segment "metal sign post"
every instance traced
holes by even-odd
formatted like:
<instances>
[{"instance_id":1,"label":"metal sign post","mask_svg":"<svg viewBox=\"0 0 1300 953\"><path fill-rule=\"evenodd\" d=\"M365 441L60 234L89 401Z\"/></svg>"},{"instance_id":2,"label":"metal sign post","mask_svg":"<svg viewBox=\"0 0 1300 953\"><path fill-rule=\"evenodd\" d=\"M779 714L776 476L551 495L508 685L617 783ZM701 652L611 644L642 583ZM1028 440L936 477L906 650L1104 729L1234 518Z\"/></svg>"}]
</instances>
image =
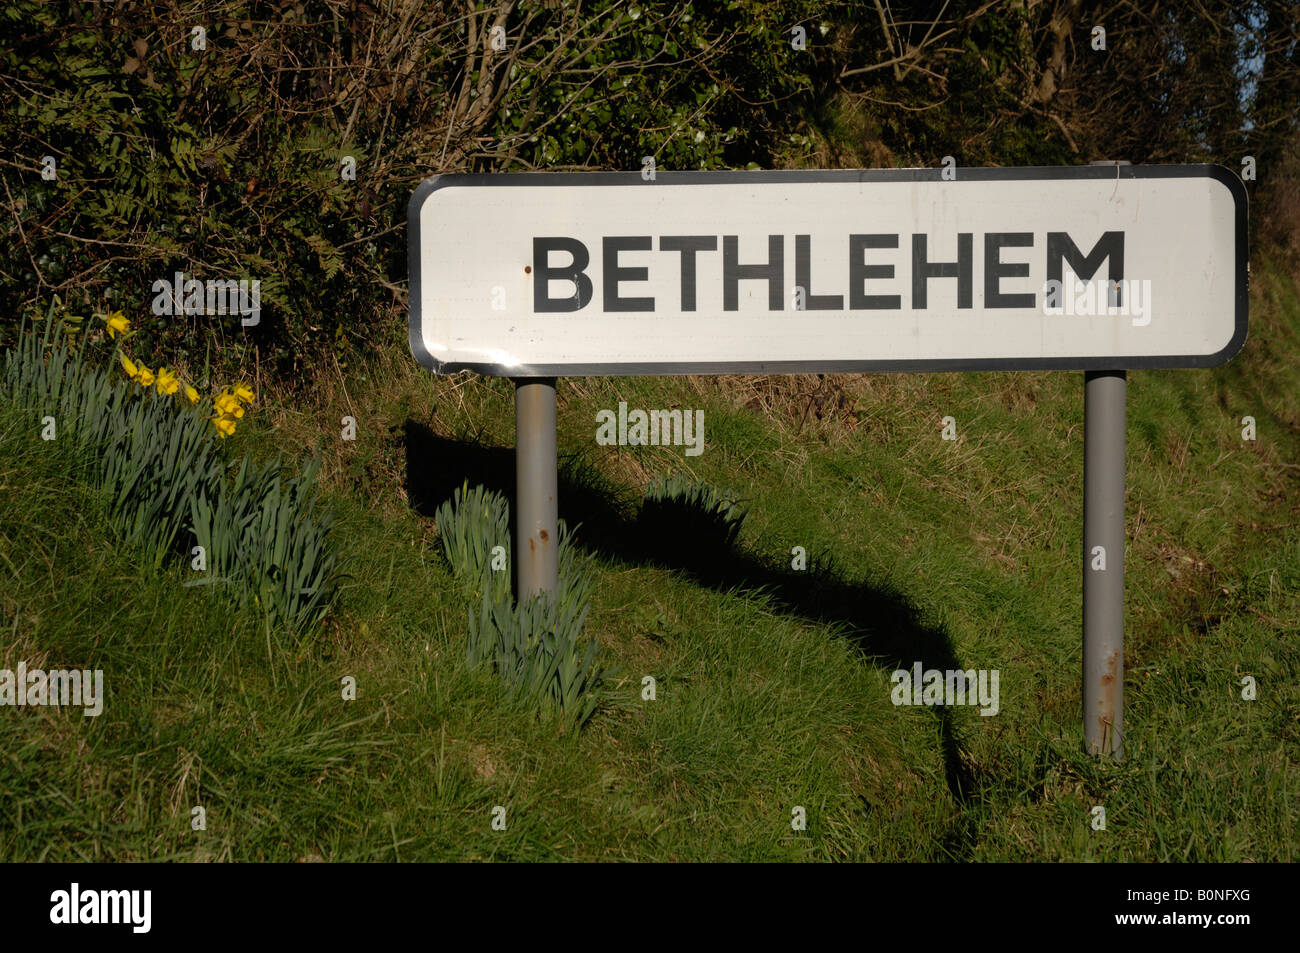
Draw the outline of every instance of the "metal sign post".
<instances>
[{"instance_id":1,"label":"metal sign post","mask_svg":"<svg viewBox=\"0 0 1300 953\"><path fill-rule=\"evenodd\" d=\"M1086 744L1091 754L1121 756L1123 700L1123 676L1126 417L1126 371L1085 372L1085 432L1083 566L1083 708Z\"/></svg>"},{"instance_id":2,"label":"metal sign post","mask_svg":"<svg viewBox=\"0 0 1300 953\"><path fill-rule=\"evenodd\" d=\"M555 593L558 583L558 470L556 416L556 380L552 378L516 380L516 518L515 539L516 595L521 600L539 592Z\"/></svg>"}]
</instances>

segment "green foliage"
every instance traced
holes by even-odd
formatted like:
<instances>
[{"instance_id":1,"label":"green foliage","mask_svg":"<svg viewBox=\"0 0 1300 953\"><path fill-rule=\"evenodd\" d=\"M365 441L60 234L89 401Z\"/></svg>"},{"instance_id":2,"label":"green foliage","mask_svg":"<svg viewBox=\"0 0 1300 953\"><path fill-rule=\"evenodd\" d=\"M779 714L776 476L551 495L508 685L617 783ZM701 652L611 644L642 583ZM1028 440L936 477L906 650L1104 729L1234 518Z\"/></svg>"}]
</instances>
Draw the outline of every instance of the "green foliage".
<instances>
[{"instance_id":1,"label":"green foliage","mask_svg":"<svg viewBox=\"0 0 1300 953\"><path fill-rule=\"evenodd\" d=\"M657 476L646 489L638 519L641 524L668 542L688 540L705 543L713 547L730 548L735 544L747 513L736 495L730 488L720 491L710 485L696 481L680 472L669 477Z\"/></svg>"},{"instance_id":2,"label":"green foliage","mask_svg":"<svg viewBox=\"0 0 1300 953\"><path fill-rule=\"evenodd\" d=\"M829 79L830 58L816 53L791 49L791 26L811 23L827 11L827 5L804 2L735 2L725 5L678 3L627 6L615 0L604 0L583 11L587 21L578 32L560 15L538 16L526 33L547 39L520 55L515 81L507 86L496 128L510 161L522 170L557 168L562 166L627 170L641 168L643 156L652 155L660 169L688 170L771 164L782 146L776 130L790 127L811 103L813 88ZM572 75L548 76L560 39L579 52Z\"/></svg>"},{"instance_id":3,"label":"green foliage","mask_svg":"<svg viewBox=\"0 0 1300 953\"><path fill-rule=\"evenodd\" d=\"M596 638L582 638L582 628L589 608L585 601L542 593L521 602L492 600L489 595L484 595L477 618L471 608L468 612L469 633L467 659L471 666L490 663L507 687L518 698L537 705L545 715L564 715L580 728L590 718L601 700L600 690L607 673L597 667L598 645Z\"/></svg>"},{"instance_id":4,"label":"green foliage","mask_svg":"<svg viewBox=\"0 0 1300 953\"><path fill-rule=\"evenodd\" d=\"M176 363L196 363L214 343L218 368L228 371L255 345L272 365L288 370L305 352L332 347L339 328L354 342L362 337L358 324L344 321L374 299L376 287L361 276L386 278L378 246L359 244L341 250L370 224L383 182L346 182L339 176L339 158L350 153L363 168L369 153L344 132L330 104L337 93L313 81L319 60L341 50L341 23L324 13L324 29L272 4L223 3L205 13L208 50L196 51L152 10L124 5L50 5L33 0L7 3L5 12L23 28L0 23L0 61L14 82L0 81L0 132L18 160L3 170L25 240L0 248L0 311L17 314L42 284L91 296L125 312ZM153 282L179 271L197 279L260 279L261 323L247 329L231 316L160 316L149 313ZM41 161L46 154L57 160L57 180L41 179ZM408 187L387 187L395 216Z\"/></svg>"},{"instance_id":5,"label":"green foliage","mask_svg":"<svg viewBox=\"0 0 1300 953\"><path fill-rule=\"evenodd\" d=\"M399 17L374 5L283 4L262 0L222 0L206 7L207 50L197 52L153 4L64 4L10 0L0 15L0 133L13 158L0 165L5 218L17 238L0 246L0 314L18 315L51 291L124 311L173 364L184 367L209 354L220 373L257 351L266 369L285 378L306 355L332 354L343 367L352 348L375 343L377 313L400 309L407 264L405 214L414 183L433 173L585 169L636 170L648 155L663 169L935 165L948 154L961 166L1077 164L1094 158L1238 164L1249 153L1265 168L1285 153L1296 123L1295 9L1259 0L1224 9L1077 6L1060 13L1054 4L894 3L729 0L726 4L593 2L512 4L505 19L506 50L488 53L483 40L496 9L411 3ZM232 317L151 315L152 283L177 271L194 277L260 280L262 321L245 329ZM1104 19L1112 47L1093 51L1086 31ZM341 178L343 156L356 160L356 180ZM57 179L41 178L44 157L57 160ZM806 48L791 48L793 28L805 29Z\"/></svg>"},{"instance_id":6,"label":"green foliage","mask_svg":"<svg viewBox=\"0 0 1300 953\"><path fill-rule=\"evenodd\" d=\"M70 347L60 327L47 320L43 336L23 329L15 346L4 353L0 377L6 399L32 417L33 430L44 417L53 417L56 441L64 441L84 462L90 484L105 493L109 523L122 541L139 548L157 569L169 558L187 557L193 544L204 547L210 572L231 583L240 605L257 604L272 622L299 631L320 621L332 602L340 576L337 557L329 540L331 514L316 512L312 496L318 465L310 463L301 475L285 478L279 460L260 468L244 455L231 478L209 421L197 407L137 385L112 381L109 370L91 365L86 349Z\"/></svg>"},{"instance_id":7,"label":"green foliage","mask_svg":"<svg viewBox=\"0 0 1300 953\"><path fill-rule=\"evenodd\" d=\"M23 332L16 347L4 354L3 381L9 398L39 418L53 417L55 439L67 441L91 461L92 484L106 491L111 523L123 541L141 547L157 567L184 541L191 498L218 483L222 469L211 427L197 409L135 385L114 383L105 368L88 366L83 351L70 349L60 330L48 321L44 337Z\"/></svg>"},{"instance_id":8,"label":"green foliage","mask_svg":"<svg viewBox=\"0 0 1300 953\"><path fill-rule=\"evenodd\" d=\"M99 446L99 482L108 491L113 521L124 541L142 544L147 552L153 552L156 566L182 542L190 501L218 481L223 468L217 457L210 425L196 409L140 388L114 387L110 399L95 406L109 433L86 446Z\"/></svg>"},{"instance_id":9,"label":"green foliage","mask_svg":"<svg viewBox=\"0 0 1300 953\"><path fill-rule=\"evenodd\" d=\"M579 562L570 528L560 519L558 547L559 577L557 592L517 602L512 596L510 571L491 570L492 548L500 546L506 550L506 567L513 566L509 502L499 494L465 482L435 513L445 554L456 578L474 604L480 604L478 618L470 608L467 659L470 665L491 664L514 693L549 713L562 711L572 716L579 726L586 722L598 704L605 673L596 667L597 639L582 640L581 631L588 610L591 581L590 569Z\"/></svg>"},{"instance_id":10,"label":"green foliage","mask_svg":"<svg viewBox=\"0 0 1300 953\"><path fill-rule=\"evenodd\" d=\"M512 538L509 503L503 496L480 485L471 488L466 480L434 513L446 557L455 577L465 586L466 592L476 604L485 592L496 601L507 600L511 592ZM559 524L558 552L560 589L566 599L578 602L586 601L590 587L590 572L580 563L573 542L573 533L562 518ZM491 568L492 551L497 545L504 548L506 570L493 572Z\"/></svg>"},{"instance_id":11,"label":"green foliage","mask_svg":"<svg viewBox=\"0 0 1300 953\"><path fill-rule=\"evenodd\" d=\"M830 68L819 56L795 54L789 47L789 24L815 16L812 2L744 3L725 10L685 3L644 5L633 17L622 3L517 5L507 19L508 53L484 58L480 43L494 13L415 3L400 18L362 6L342 15L327 5L225 0L206 7L207 50L195 51L169 18L147 5L46 4L41 0L10 0L0 18L0 132L14 159L0 167L6 216L21 238L0 246L0 312L17 315L51 290L123 311L173 365L194 366L211 351L214 370L226 373L257 350L266 370L288 380L303 357L331 353L343 364L352 348L373 342L378 322L361 318L391 308L406 276L405 211L413 185L431 173L576 168L636 170L648 154L665 170L771 163L778 142L770 130L794 123L811 88L810 71ZM152 315L153 283L178 271L190 277L260 280L261 322L245 329L235 317ZM45 155L57 160L57 180L40 177ZM356 160L356 180L341 178L343 156Z\"/></svg>"},{"instance_id":12,"label":"green foliage","mask_svg":"<svg viewBox=\"0 0 1300 953\"><path fill-rule=\"evenodd\" d=\"M456 578L474 601L489 594L495 602L508 599L511 590L510 573L511 532L508 501L480 485L470 488L467 481L434 513L445 554ZM505 571L492 572L492 549L502 546L506 553Z\"/></svg>"},{"instance_id":13,"label":"green foliage","mask_svg":"<svg viewBox=\"0 0 1300 953\"><path fill-rule=\"evenodd\" d=\"M274 621L300 631L320 621L329 607L339 577L338 558L328 539L334 520L328 511L316 512L313 488L320 462L311 460L300 475L285 477L279 458L260 468L244 456L230 481L223 480L190 496L192 525L197 545L204 547L210 578L235 581L241 607L254 602Z\"/></svg>"}]
</instances>

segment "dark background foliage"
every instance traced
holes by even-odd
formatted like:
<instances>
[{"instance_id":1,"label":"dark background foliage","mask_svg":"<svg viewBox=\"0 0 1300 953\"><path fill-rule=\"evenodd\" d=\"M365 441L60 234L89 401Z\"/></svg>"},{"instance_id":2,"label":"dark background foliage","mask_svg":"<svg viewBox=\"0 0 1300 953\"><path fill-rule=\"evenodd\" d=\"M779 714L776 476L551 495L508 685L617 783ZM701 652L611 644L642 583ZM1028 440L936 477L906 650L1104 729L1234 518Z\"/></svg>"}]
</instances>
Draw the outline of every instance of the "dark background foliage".
<instances>
[{"instance_id":1,"label":"dark background foliage","mask_svg":"<svg viewBox=\"0 0 1300 953\"><path fill-rule=\"evenodd\" d=\"M405 311L405 204L419 180L442 171L635 170L649 154L662 169L937 165L948 154L960 165L1074 164L1104 158L1149 162L1219 162L1237 171L1251 154L1265 182L1295 144L1298 4L1284 0L1122 4L1065 0L1009 2L831 2L732 0L724 3L516 2L454 4L408 0L296 2L16 2L0 5L0 196L6 239L0 246L0 332L57 297L72 311L122 309L166 362L192 367L257 361L282 379L330 352L341 363ZM152 283L179 271L196 278L256 278L262 282L262 322L244 329L236 317L151 315ZM339 177L343 156L356 159L356 181ZM57 181L41 178L43 156L57 160ZM206 50L192 49L194 27L206 30ZM493 27L504 30L506 49L492 49ZM1105 29L1105 50L1093 48L1096 26ZM791 45L797 27L807 36L804 50Z\"/></svg>"}]
</instances>

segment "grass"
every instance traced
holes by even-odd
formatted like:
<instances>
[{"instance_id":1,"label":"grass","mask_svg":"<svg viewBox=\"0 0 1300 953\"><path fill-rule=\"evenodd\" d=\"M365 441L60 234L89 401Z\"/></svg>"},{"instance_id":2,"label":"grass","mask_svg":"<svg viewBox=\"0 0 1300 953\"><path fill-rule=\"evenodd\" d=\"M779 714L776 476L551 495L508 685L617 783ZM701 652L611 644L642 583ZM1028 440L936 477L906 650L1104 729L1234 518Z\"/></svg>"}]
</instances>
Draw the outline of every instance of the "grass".
<instances>
[{"instance_id":1,"label":"grass","mask_svg":"<svg viewBox=\"0 0 1300 953\"><path fill-rule=\"evenodd\" d=\"M158 569L109 542L109 512L32 420L0 409L0 666L103 667L109 699L100 718L54 709L0 709L0 860L144 860L1296 860L1300 695L1300 299L1292 277L1265 259L1254 263L1251 340L1233 364L1210 371L1140 371L1129 374L1126 760L1113 765L1083 754L1080 709L1082 373L569 380L560 382L561 509L595 578L587 626L618 675L613 698L577 733L510 700L490 674L465 666L466 604L443 555L432 513L465 478L512 495L513 402L510 382L429 377L406 352L404 327L394 317L391 346L262 403L235 438L258 455L323 456L321 480L348 571L337 610L295 655L271 649L257 616L215 603L179 564ZM688 529L662 539L636 520L642 492L654 478L679 472L738 493L749 513L728 559L702 559ZM1000 670L1000 714L892 706L888 673L919 660L927 666ZM706 453L688 459L678 447L597 447L595 411L629 407L704 409ZM791 547L806 547L810 570L791 569ZM357 418L357 441L340 440L342 416ZM1258 680L1258 700L1241 700L1241 676ZM943 416L957 419L958 440L939 439ZM1244 415L1257 418L1258 440L1240 439ZM1092 806L1106 807L1106 831L1090 828ZM357 700L341 700L341 679L357 678ZM190 829L195 805L206 808L207 830ZM791 829L794 807L806 809L807 830ZM495 806L506 808L506 830L491 829ZM642 700L645 675L655 678L655 700Z\"/></svg>"}]
</instances>

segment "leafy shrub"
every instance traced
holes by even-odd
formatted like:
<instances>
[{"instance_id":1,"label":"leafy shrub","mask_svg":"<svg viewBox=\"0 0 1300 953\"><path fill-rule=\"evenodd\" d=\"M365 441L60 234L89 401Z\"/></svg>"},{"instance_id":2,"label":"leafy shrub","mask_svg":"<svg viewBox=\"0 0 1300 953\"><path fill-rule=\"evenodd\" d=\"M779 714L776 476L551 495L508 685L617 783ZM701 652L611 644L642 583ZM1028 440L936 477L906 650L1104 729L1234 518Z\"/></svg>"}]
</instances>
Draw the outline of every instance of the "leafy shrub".
<instances>
[{"instance_id":1,"label":"leafy shrub","mask_svg":"<svg viewBox=\"0 0 1300 953\"><path fill-rule=\"evenodd\" d=\"M268 371L288 372L307 355L332 349L344 365L350 346L373 342L386 325L355 317L390 309L406 275L405 209L414 185L433 173L576 168L638 169L647 153L668 170L741 165L771 156L770 125L790 126L807 98L816 59L790 55L788 28L820 5L749 0L737 11L683 3L646 6L631 17L620 2L517 4L501 12L510 47L498 56L485 51L485 38L499 11L440 3L334 4L223 0L204 5L205 50L192 44L193 5L167 0L146 4L54 4L39 0L10 0L0 8L0 132L12 160L0 166L6 219L13 219L22 239L0 244L0 314L17 314L48 289L142 314L149 306L152 282L180 271L199 279L259 279L262 321L246 329L230 318L152 315L141 322L161 351L183 366L197 364L209 350L216 365L237 364L247 346L256 346ZM46 155L58 162L54 179L41 176ZM355 159L355 179L344 179L344 157Z\"/></svg>"}]
</instances>

